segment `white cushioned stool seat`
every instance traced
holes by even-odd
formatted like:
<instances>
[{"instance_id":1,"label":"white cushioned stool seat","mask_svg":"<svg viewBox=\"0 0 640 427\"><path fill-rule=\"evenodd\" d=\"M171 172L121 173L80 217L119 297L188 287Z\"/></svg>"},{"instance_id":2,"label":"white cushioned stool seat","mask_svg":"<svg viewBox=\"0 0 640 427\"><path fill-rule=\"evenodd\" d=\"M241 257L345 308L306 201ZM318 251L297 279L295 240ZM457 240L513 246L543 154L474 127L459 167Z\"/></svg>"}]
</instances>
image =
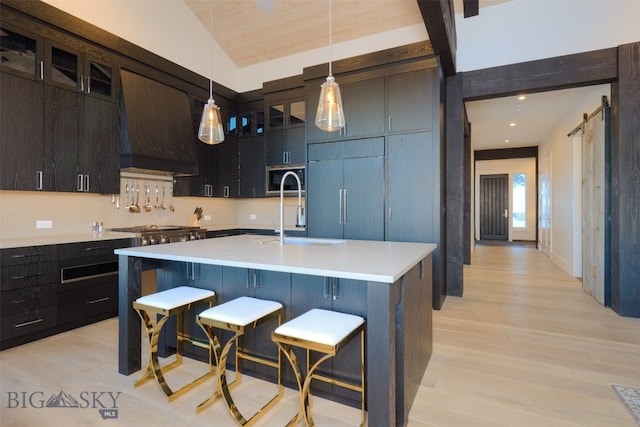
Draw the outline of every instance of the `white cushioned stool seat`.
<instances>
[{"instance_id":1,"label":"white cushioned stool seat","mask_svg":"<svg viewBox=\"0 0 640 427\"><path fill-rule=\"evenodd\" d=\"M273 301L260 299L249 297L240 297L235 299L210 308L197 315L200 321L210 320L242 326L245 326L283 307L280 303Z\"/></svg>"},{"instance_id":2,"label":"white cushioned stool seat","mask_svg":"<svg viewBox=\"0 0 640 427\"><path fill-rule=\"evenodd\" d=\"M181 286L141 297L135 301L137 304L144 305L148 307L154 307L163 310L171 310L181 306L187 305L200 300L214 296L216 292L209 290L184 286Z\"/></svg>"},{"instance_id":3,"label":"white cushioned stool seat","mask_svg":"<svg viewBox=\"0 0 640 427\"><path fill-rule=\"evenodd\" d=\"M273 333L305 341L309 341L331 346L335 346L354 330L364 323L364 319L358 316L344 313L321 309L313 309L287 322L276 329Z\"/></svg>"}]
</instances>

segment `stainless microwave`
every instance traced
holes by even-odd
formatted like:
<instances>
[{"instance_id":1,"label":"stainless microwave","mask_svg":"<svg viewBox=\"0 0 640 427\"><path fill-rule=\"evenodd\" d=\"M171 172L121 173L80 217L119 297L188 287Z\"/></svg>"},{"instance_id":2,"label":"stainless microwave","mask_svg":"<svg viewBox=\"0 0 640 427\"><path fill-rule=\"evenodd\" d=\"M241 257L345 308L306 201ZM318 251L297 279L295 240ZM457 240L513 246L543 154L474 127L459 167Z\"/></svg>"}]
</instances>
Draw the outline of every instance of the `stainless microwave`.
<instances>
[{"instance_id":1,"label":"stainless microwave","mask_svg":"<svg viewBox=\"0 0 640 427\"><path fill-rule=\"evenodd\" d=\"M300 179L303 195L305 191L305 165L284 165L282 166L268 166L266 172L266 195L279 195L280 191L280 185L283 177L287 172L291 171L296 173ZM284 184L284 193L287 195L297 195L297 182L293 176L288 176Z\"/></svg>"}]
</instances>

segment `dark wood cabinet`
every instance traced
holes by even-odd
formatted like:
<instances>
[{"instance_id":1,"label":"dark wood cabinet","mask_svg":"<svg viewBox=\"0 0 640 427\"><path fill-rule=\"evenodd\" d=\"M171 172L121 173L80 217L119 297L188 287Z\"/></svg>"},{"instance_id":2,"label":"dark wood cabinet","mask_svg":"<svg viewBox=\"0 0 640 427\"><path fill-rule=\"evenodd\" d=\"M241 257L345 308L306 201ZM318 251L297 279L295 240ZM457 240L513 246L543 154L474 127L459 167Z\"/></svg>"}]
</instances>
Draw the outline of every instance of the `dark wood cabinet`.
<instances>
[{"instance_id":1,"label":"dark wood cabinet","mask_svg":"<svg viewBox=\"0 0 640 427\"><path fill-rule=\"evenodd\" d=\"M238 146L239 150L239 183L237 196L243 198L248 198L265 197L266 191L265 135L257 135L250 137L243 137L239 138Z\"/></svg>"},{"instance_id":2,"label":"dark wood cabinet","mask_svg":"<svg viewBox=\"0 0 640 427\"><path fill-rule=\"evenodd\" d=\"M308 148L307 189L306 197L307 205L307 230L310 237L338 238L372 240L384 240L384 137L331 143L311 144Z\"/></svg>"},{"instance_id":3,"label":"dark wood cabinet","mask_svg":"<svg viewBox=\"0 0 640 427\"><path fill-rule=\"evenodd\" d=\"M192 121L194 132L196 153L199 165L199 172L197 176L178 177L174 186L174 196L230 197L237 195L238 169L238 140L236 124L237 120L237 113L225 106L220 107L225 133L225 138L223 142L213 145L202 143L197 137L203 108L207 101L197 97L191 96Z\"/></svg>"},{"instance_id":4,"label":"dark wood cabinet","mask_svg":"<svg viewBox=\"0 0 640 427\"><path fill-rule=\"evenodd\" d=\"M0 146L2 157L2 168L0 188L10 190L34 190L76 192L119 193L118 174L117 105L113 102L116 66L96 57L110 57L93 47L93 53L86 53L18 29L2 21L3 34L6 28L9 39L2 38L2 43L9 48L8 59L2 65L2 139ZM78 46L90 47L79 41Z\"/></svg>"},{"instance_id":5,"label":"dark wood cabinet","mask_svg":"<svg viewBox=\"0 0 640 427\"><path fill-rule=\"evenodd\" d=\"M44 130L43 126L44 106L44 85L35 81L4 72L0 73L0 111L0 160L2 164L0 168L0 189L7 190L43 190L44 155Z\"/></svg>"},{"instance_id":6,"label":"dark wood cabinet","mask_svg":"<svg viewBox=\"0 0 640 427\"><path fill-rule=\"evenodd\" d=\"M307 94L307 115L308 119L307 132L307 139L309 143L365 137L384 133L385 96L384 87L384 77L354 81L340 85L346 124L343 129L332 132L326 132L315 126L315 116L320 94L320 86L310 89Z\"/></svg>"},{"instance_id":7,"label":"dark wood cabinet","mask_svg":"<svg viewBox=\"0 0 640 427\"><path fill-rule=\"evenodd\" d=\"M0 252L1 261L0 274L0 303L1 307L0 322L1 331L0 340L0 350L28 341L31 335L56 327L58 269L56 259L57 252L54 245L45 246L4 249Z\"/></svg>"},{"instance_id":8,"label":"dark wood cabinet","mask_svg":"<svg viewBox=\"0 0 640 427\"><path fill-rule=\"evenodd\" d=\"M388 137L386 153L387 165L387 188L386 197L387 211L385 217L385 240L440 243L440 212L432 207L440 205L440 181L439 166L440 158L439 139L432 131L392 135Z\"/></svg>"},{"instance_id":9,"label":"dark wood cabinet","mask_svg":"<svg viewBox=\"0 0 640 427\"><path fill-rule=\"evenodd\" d=\"M279 302L286 308L290 307L291 295L290 273L286 273L251 269L228 267L223 267L223 283L231 285L223 287L224 302L243 296L247 296ZM272 319L244 335L243 344L246 350L259 356L277 360L278 349L271 339L271 333L277 326L276 319ZM259 376L274 377L273 369L267 368L260 364L244 361L243 368L255 371ZM231 337L231 333L225 332L224 337L225 341ZM234 356L230 354L228 361L233 364ZM286 311L282 322L289 318Z\"/></svg>"},{"instance_id":10,"label":"dark wood cabinet","mask_svg":"<svg viewBox=\"0 0 640 427\"><path fill-rule=\"evenodd\" d=\"M439 84L437 80L439 74L430 69L413 71L390 75L386 79L387 105L387 115L386 132L395 132L421 130L431 130L434 126L434 107L437 111L439 97L437 91Z\"/></svg>"},{"instance_id":11,"label":"dark wood cabinet","mask_svg":"<svg viewBox=\"0 0 640 427\"><path fill-rule=\"evenodd\" d=\"M265 101L267 130L266 147L266 166L273 166L291 164L305 164L305 128L307 115L303 90L301 88L292 90L278 92L267 95Z\"/></svg>"}]
</instances>

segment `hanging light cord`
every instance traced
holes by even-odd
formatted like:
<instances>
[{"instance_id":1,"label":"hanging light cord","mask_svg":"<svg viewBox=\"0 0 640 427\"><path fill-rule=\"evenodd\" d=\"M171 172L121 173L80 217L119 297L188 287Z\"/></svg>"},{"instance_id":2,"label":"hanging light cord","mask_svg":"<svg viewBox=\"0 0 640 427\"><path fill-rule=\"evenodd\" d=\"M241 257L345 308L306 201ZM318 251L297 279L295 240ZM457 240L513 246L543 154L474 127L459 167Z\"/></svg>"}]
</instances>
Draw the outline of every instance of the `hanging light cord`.
<instances>
[{"instance_id":1,"label":"hanging light cord","mask_svg":"<svg viewBox=\"0 0 640 427\"><path fill-rule=\"evenodd\" d=\"M213 71L213 0L211 0L210 3L210 33L211 31L210 38L210 80L209 84L210 94L210 98L212 98L212 83L213 75L212 77Z\"/></svg>"},{"instance_id":2,"label":"hanging light cord","mask_svg":"<svg viewBox=\"0 0 640 427\"><path fill-rule=\"evenodd\" d=\"M332 76L332 0L329 0L329 76Z\"/></svg>"}]
</instances>

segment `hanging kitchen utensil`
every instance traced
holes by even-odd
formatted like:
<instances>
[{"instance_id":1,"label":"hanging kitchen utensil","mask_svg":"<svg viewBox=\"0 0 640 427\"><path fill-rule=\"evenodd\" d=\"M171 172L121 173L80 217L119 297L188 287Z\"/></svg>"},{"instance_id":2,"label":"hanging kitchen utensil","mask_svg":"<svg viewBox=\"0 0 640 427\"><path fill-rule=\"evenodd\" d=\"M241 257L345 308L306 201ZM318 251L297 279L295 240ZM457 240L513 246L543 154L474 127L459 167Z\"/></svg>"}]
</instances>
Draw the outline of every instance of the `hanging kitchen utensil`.
<instances>
[{"instance_id":1,"label":"hanging kitchen utensil","mask_svg":"<svg viewBox=\"0 0 640 427\"><path fill-rule=\"evenodd\" d=\"M156 185L155 190L155 201L154 208L159 209L162 207L159 200L159 189L158 185Z\"/></svg>"},{"instance_id":2,"label":"hanging kitchen utensil","mask_svg":"<svg viewBox=\"0 0 640 427\"><path fill-rule=\"evenodd\" d=\"M152 209L152 205L150 203L150 187L149 185L145 185L145 191L146 201L144 206L143 206L145 211L149 213Z\"/></svg>"},{"instance_id":3,"label":"hanging kitchen utensil","mask_svg":"<svg viewBox=\"0 0 640 427\"><path fill-rule=\"evenodd\" d=\"M135 204L133 204L133 189L132 192L132 204L129 208L130 212L137 213L141 212L139 205L138 206L139 200L139 185L136 184L135 188L135 192L136 196Z\"/></svg>"},{"instance_id":4,"label":"hanging kitchen utensil","mask_svg":"<svg viewBox=\"0 0 640 427\"><path fill-rule=\"evenodd\" d=\"M125 199L125 209L127 209L127 211L130 207L129 200L129 184L127 183L125 187L125 196L124 201Z\"/></svg>"},{"instance_id":5,"label":"hanging kitchen utensil","mask_svg":"<svg viewBox=\"0 0 640 427\"><path fill-rule=\"evenodd\" d=\"M162 195L161 208L166 211L167 207L165 204L165 187L163 184L162 189Z\"/></svg>"}]
</instances>

